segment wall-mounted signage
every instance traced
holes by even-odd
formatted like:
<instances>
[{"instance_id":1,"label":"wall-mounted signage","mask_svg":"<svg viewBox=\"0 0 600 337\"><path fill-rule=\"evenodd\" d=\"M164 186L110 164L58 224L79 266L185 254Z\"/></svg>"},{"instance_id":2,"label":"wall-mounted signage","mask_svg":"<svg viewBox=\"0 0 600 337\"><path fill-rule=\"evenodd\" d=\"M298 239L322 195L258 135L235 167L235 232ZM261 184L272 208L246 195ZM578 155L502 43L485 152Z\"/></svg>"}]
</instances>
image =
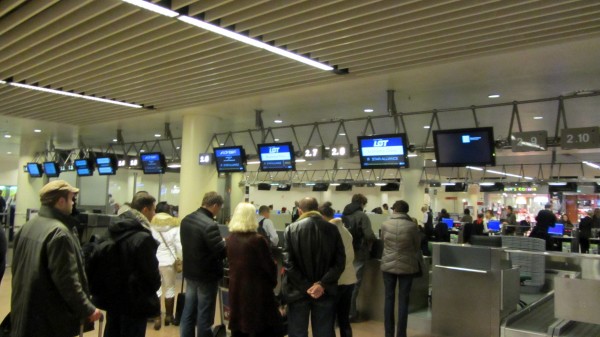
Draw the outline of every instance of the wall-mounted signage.
<instances>
[{"instance_id":1,"label":"wall-mounted signage","mask_svg":"<svg viewBox=\"0 0 600 337\"><path fill-rule=\"evenodd\" d=\"M504 192L536 192L538 191L538 187L536 186L505 186L504 188Z\"/></svg>"},{"instance_id":2,"label":"wall-mounted signage","mask_svg":"<svg viewBox=\"0 0 600 337\"><path fill-rule=\"evenodd\" d=\"M562 149L585 149L596 148L600 147L600 127L595 127L573 128L563 129L561 132L561 145Z\"/></svg>"},{"instance_id":3,"label":"wall-mounted signage","mask_svg":"<svg viewBox=\"0 0 600 337\"><path fill-rule=\"evenodd\" d=\"M328 151L328 156L333 159L347 158L351 157L351 156L353 149L352 144L342 144L338 145L332 145Z\"/></svg>"},{"instance_id":4,"label":"wall-mounted signage","mask_svg":"<svg viewBox=\"0 0 600 337\"><path fill-rule=\"evenodd\" d=\"M199 156L199 165L212 165L213 160L212 159L213 156L212 153L200 153Z\"/></svg>"},{"instance_id":5,"label":"wall-mounted signage","mask_svg":"<svg viewBox=\"0 0 600 337\"><path fill-rule=\"evenodd\" d=\"M320 160L324 159L324 155L325 155L324 151L324 147L322 145L320 146L310 146L305 148L304 150L304 154L303 156L305 160Z\"/></svg>"},{"instance_id":6,"label":"wall-mounted signage","mask_svg":"<svg viewBox=\"0 0 600 337\"><path fill-rule=\"evenodd\" d=\"M547 151L547 131L543 130L543 131L516 132L511 135L511 141L512 151L515 152L543 151Z\"/></svg>"}]
</instances>

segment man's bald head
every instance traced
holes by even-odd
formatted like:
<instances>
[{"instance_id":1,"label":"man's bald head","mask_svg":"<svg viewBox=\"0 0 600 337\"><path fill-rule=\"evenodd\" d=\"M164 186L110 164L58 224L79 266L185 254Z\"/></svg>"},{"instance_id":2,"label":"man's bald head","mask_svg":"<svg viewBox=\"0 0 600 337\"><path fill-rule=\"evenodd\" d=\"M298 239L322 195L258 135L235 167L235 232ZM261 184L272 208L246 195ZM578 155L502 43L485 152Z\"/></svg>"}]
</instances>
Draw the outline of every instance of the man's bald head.
<instances>
[{"instance_id":1,"label":"man's bald head","mask_svg":"<svg viewBox=\"0 0 600 337\"><path fill-rule=\"evenodd\" d=\"M316 199L316 198L311 197L307 197L300 200L298 208L303 211L301 212L318 211L318 203Z\"/></svg>"}]
</instances>

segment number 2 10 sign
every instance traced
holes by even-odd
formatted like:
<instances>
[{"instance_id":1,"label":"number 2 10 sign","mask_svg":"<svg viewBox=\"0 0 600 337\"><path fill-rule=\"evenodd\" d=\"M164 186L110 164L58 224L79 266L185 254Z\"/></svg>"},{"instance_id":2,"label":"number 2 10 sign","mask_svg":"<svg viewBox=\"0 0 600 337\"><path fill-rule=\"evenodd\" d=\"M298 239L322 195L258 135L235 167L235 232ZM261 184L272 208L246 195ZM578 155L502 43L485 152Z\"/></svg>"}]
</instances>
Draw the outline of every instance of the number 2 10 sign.
<instances>
[{"instance_id":1,"label":"number 2 10 sign","mask_svg":"<svg viewBox=\"0 0 600 337\"><path fill-rule=\"evenodd\" d=\"M582 128L573 128L563 129L561 132L561 149L585 149L596 148L600 147L600 127L586 127Z\"/></svg>"}]
</instances>

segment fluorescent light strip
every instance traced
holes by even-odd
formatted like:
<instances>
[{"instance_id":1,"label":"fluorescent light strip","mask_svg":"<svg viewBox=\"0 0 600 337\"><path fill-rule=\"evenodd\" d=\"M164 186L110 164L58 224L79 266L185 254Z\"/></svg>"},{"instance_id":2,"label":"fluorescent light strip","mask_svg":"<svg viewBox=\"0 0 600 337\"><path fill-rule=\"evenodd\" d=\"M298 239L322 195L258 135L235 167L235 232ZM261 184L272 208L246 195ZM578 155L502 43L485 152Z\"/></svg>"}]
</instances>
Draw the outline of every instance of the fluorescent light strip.
<instances>
[{"instance_id":1,"label":"fluorescent light strip","mask_svg":"<svg viewBox=\"0 0 600 337\"><path fill-rule=\"evenodd\" d=\"M182 16L177 17L178 20L212 32L250 45L294 60L317 68L323 70L330 71L335 68L305 57L282 49L254 39L217 26L192 17L182 15Z\"/></svg>"},{"instance_id":2,"label":"fluorescent light strip","mask_svg":"<svg viewBox=\"0 0 600 337\"><path fill-rule=\"evenodd\" d=\"M375 186L385 186L388 184L386 183L375 183Z\"/></svg>"},{"instance_id":3,"label":"fluorescent light strip","mask_svg":"<svg viewBox=\"0 0 600 337\"><path fill-rule=\"evenodd\" d=\"M304 159L295 159L295 162L298 163L306 162L306 160Z\"/></svg>"},{"instance_id":4,"label":"fluorescent light strip","mask_svg":"<svg viewBox=\"0 0 600 337\"><path fill-rule=\"evenodd\" d=\"M440 184L443 186L454 186L457 184L455 183L445 182Z\"/></svg>"},{"instance_id":5,"label":"fluorescent light strip","mask_svg":"<svg viewBox=\"0 0 600 337\"><path fill-rule=\"evenodd\" d=\"M77 98L81 98L94 101L105 103L109 103L128 107L135 108L142 108L142 105L123 102L102 98L91 96L74 93L65 91L47 88L31 85L14 82L10 82L9 85L22 88L33 90L60 95Z\"/></svg>"},{"instance_id":6,"label":"fluorescent light strip","mask_svg":"<svg viewBox=\"0 0 600 337\"><path fill-rule=\"evenodd\" d=\"M145 1L139 0L121 0L123 1L156 13L170 17L175 17L179 15L179 13L157 5Z\"/></svg>"},{"instance_id":7,"label":"fluorescent light strip","mask_svg":"<svg viewBox=\"0 0 600 337\"><path fill-rule=\"evenodd\" d=\"M600 166L594 163L589 162L585 161L583 161L583 163L591 167L598 169L600 169Z\"/></svg>"},{"instance_id":8,"label":"fluorescent light strip","mask_svg":"<svg viewBox=\"0 0 600 337\"><path fill-rule=\"evenodd\" d=\"M247 164L248 165L260 164L260 161L248 161Z\"/></svg>"},{"instance_id":9,"label":"fluorescent light strip","mask_svg":"<svg viewBox=\"0 0 600 337\"><path fill-rule=\"evenodd\" d=\"M0 79L0 84L5 84L8 82L1 80Z\"/></svg>"},{"instance_id":10,"label":"fluorescent light strip","mask_svg":"<svg viewBox=\"0 0 600 337\"><path fill-rule=\"evenodd\" d=\"M465 167L468 169L479 171L483 171L483 168L468 166Z\"/></svg>"},{"instance_id":11,"label":"fluorescent light strip","mask_svg":"<svg viewBox=\"0 0 600 337\"><path fill-rule=\"evenodd\" d=\"M493 186L496 184L492 182L480 182L479 185L482 186Z\"/></svg>"},{"instance_id":12,"label":"fluorescent light strip","mask_svg":"<svg viewBox=\"0 0 600 337\"><path fill-rule=\"evenodd\" d=\"M342 184L338 183L330 183L331 186L339 186Z\"/></svg>"},{"instance_id":13,"label":"fluorescent light strip","mask_svg":"<svg viewBox=\"0 0 600 337\"><path fill-rule=\"evenodd\" d=\"M419 155L415 154L408 154L407 157L413 158L411 157L416 157Z\"/></svg>"},{"instance_id":14,"label":"fluorescent light strip","mask_svg":"<svg viewBox=\"0 0 600 337\"><path fill-rule=\"evenodd\" d=\"M549 182L548 185L555 186L564 186L568 184L565 182Z\"/></svg>"}]
</instances>

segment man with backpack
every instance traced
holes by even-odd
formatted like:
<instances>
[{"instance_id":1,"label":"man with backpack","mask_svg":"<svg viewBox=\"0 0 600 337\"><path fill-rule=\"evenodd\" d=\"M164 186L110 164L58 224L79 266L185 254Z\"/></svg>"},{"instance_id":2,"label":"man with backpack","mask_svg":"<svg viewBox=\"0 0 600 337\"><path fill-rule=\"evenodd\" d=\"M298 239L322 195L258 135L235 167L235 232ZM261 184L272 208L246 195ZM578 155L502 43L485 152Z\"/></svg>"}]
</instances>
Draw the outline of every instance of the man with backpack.
<instances>
[{"instance_id":1,"label":"man with backpack","mask_svg":"<svg viewBox=\"0 0 600 337\"><path fill-rule=\"evenodd\" d=\"M377 239L372 229L370 220L363 210L367 203L367 198L361 194L355 194L352 198L351 203L345 206L342 215L342 221L353 237L353 247L355 256L353 265L356 271L357 281L353 290L350 313L350 320L354 322L358 321L358 313L356 303L364 272L364 267L370 256L370 251L372 243Z\"/></svg>"},{"instance_id":2,"label":"man with backpack","mask_svg":"<svg viewBox=\"0 0 600 337\"><path fill-rule=\"evenodd\" d=\"M70 217L75 197L79 190L62 180L55 180L45 185L40 191L41 206L38 215L29 220L16 235L14 241L14 254L12 266L12 287L11 310L12 336L74 336L79 334L81 322L91 322L96 321L101 317L101 313L91 302L89 296L88 283L84 270L84 263L80 245L75 232L75 220Z\"/></svg>"},{"instance_id":3,"label":"man with backpack","mask_svg":"<svg viewBox=\"0 0 600 337\"><path fill-rule=\"evenodd\" d=\"M151 235L150 222L155 213L155 198L145 192L137 192L134 197L129 208L124 208L117 219L109 224L109 237L100 242L91 254L88 266L90 281L94 303L107 311L107 321L104 337L145 337L147 319L160 316L160 303L156 293L161 285L161 281L156 253L159 244Z\"/></svg>"},{"instance_id":4,"label":"man with backpack","mask_svg":"<svg viewBox=\"0 0 600 337\"><path fill-rule=\"evenodd\" d=\"M266 237L270 242L271 246L277 246L279 239L275 228L273 223L270 219L270 207L264 205L259 207L259 215L258 222L259 226L257 230L258 233Z\"/></svg>"}]
</instances>

